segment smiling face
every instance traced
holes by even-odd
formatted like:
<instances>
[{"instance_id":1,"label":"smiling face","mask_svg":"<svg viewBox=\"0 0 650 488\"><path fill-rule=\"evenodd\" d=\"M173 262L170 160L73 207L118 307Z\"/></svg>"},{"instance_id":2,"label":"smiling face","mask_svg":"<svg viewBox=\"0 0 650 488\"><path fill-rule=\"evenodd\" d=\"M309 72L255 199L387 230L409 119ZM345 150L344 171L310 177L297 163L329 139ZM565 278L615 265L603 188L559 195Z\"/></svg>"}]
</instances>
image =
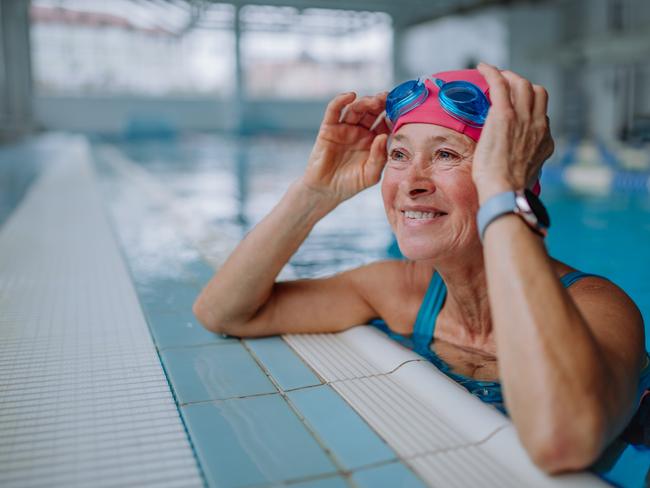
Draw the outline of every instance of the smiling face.
<instances>
[{"instance_id":1,"label":"smiling face","mask_svg":"<svg viewBox=\"0 0 650 488\"><path fill-rule=\"evenodd\" d=\"M467 136L440 126L430 124L410 123L402 126L391 139L388 149L388 161L385 168L382 183L382 195L387 216L403 254L413 260L459 257L475 251L480 245L476 223L478 200L471 174L471 165L476 143Z\"/></svg>"}]
</instances>

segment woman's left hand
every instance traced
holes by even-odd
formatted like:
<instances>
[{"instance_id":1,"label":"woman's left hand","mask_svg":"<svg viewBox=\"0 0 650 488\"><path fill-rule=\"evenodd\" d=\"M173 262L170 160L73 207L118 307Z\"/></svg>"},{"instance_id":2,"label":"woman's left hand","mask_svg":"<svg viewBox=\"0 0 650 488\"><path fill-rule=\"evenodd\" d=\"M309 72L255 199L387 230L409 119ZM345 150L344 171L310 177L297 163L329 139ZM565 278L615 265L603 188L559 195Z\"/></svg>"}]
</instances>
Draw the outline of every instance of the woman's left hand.
<instances>
[{"instance_id":1,"label":"woman's left hand","mask_svg":"<svg viewBox=\"0 0 650 488\"><path fill-rule=\"evenodd\" d=\"M488 83L491 102L491 106L480 138L475 151L472 170L473 179L478 191L480 203L495 194L504 191L522 189L529 186L535 179L543 163L554 151L554 143L550 133L547 111L548 94L543 87L531 84L528 80L510 71L500 71L492 66L482 63L477 67Z\"/></svg>"}]
</instances>

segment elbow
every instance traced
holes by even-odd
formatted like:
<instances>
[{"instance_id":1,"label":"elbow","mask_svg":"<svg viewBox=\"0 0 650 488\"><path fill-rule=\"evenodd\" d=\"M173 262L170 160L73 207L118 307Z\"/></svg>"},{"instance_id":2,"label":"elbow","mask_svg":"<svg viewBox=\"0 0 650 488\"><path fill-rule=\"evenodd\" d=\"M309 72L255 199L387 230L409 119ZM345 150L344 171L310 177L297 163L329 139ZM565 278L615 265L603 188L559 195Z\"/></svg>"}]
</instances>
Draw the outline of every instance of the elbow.
<instances>
[{"instance_id":1,"label":"elbow","mask_svg":"<svg viewBox=\"0 0 650 488\"><path fill-rule=\"evenodd\" d=\"M251 332L250 327L246 327L246 323L228 318L222 312L220 315L220 310L212 305L207 304L201 298L200 294L193 304L192 311L196 319L205 329L213 333L226 336L241 337L251 336Z\"/></svg>"},{"instance_id":2,"label":"elbow","mask_svg":"<svg viewBox=\"0 0 650 488\"><path fill-rule=\"evenodd\" d=\"M200 295L193 304L192 311L197 320L204 328L213 333L220 334L228 334L224 323L218 319L215 315L203 302Z\"/></svg>"},{"instance_id":3,"label":"elbow","mask_svg":"<svg viewBox=\"0 0 650 488\"><path fill-rule=\"evenodd\" d=\"M581 418L568 419L567 423L558 423L554 426L542 425L537 426L539 431L528 440L522 439L532 461L544 472L552 475L566 472L582 470L591 466L598 458L601 452L603 443L603 431L602 424L594 416L590 419L585 417Z\"/></svg>"}]
</instances>

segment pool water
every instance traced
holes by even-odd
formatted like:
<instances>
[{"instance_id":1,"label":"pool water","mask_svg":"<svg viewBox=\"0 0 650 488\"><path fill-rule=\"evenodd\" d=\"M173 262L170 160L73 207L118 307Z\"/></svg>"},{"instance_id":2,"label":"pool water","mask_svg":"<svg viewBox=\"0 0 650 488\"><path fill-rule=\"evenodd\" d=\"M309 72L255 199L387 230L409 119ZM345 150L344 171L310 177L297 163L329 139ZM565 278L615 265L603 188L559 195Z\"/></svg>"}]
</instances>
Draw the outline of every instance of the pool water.
<instances>
[{"instance_id":1,"label":"pool water","mask_svg":"<svg viewBox=\"0 0 650 488\"><path fill-rule=\"evenodd\" d=\"M196 239L202 240L202 228L213 227L235 229L242 236L272 209L292 181L301 175L313 140L302 138L254 137L237 139L228 137L195 135L178 139L114 143L121 153L147 171L172 192L176 201L196 216ZM583 271L606 276L625 290L638 305L646 321L650 320L650 281L646 276L650 271L650 196L644 193L600 195L585 195L543 180L543 197L553 223L547 242L550 255ZM386 257L393 240L382 207L379 190L376 186L347 201L320 222L290 262L297 277L324 276ZM645 434L645 445L635 445L619 440L612 445L595 468L603 478L619 486L636 487L650 486L650 429ZM650 350L650 337L646 336L646 348ZM636 431L636 440L645 433ZM645 424L650 426L650 412Z\"/></svg>"},{"instance_id":2,"label":"pool water","mask_svg":"<svg viewBox=\"0 0 650 488\"><path fill-rule=\"evenodd\" d=\"M176 140L123 142L117 146L130 160L142 166L173 192L179 203L192 209L198 221L238 228L241 236L269 212L281 197L291 182L301 175L310 151L312 140L304 138L257 137L242 139L212 136L192 136ZM645 275L650 272L650 196L646 194L616 194L601 196L580 194L543 181L543 199L551 215L552 225L547 241L550 255L584 271L604 275L623 288L637 303L646 321L650 320L650 281ZM392 238L383 210L378 185L347 201L320 222L291 261L299 277L322 276L386 257ZM646 346L650 351L650 336L646 336Z\"/></svg>"}]
</instances>

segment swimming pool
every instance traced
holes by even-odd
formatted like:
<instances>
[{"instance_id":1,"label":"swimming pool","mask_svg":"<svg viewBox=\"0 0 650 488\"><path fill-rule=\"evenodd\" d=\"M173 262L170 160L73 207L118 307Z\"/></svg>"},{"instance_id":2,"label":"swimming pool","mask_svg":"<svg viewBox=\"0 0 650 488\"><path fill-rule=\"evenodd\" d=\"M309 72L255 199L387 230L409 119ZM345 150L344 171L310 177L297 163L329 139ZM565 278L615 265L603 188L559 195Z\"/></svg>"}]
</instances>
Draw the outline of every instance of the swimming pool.
<instances>
[{"instance_id":1,"label":"swimming pool","mask_svg":"<svg viewBox=\"0 0 650 488\"><path fill-rule=\"evenodd\" d=\"M117 145L126 155L156 176L187 206L197 215L197 222L211 222L236 228L242 235L270 211L292 181L301 175L313 141L307 138L254 137L238 140L230 137L197 135L180 139L122 142ZM624 289L637 303L646 321L650 320L650 281L645 277L650 264L650 195L646 193L595 195L582 194L543 179L543 198L551 216L552 226L547 242L551 255L586 272L605 275ZM346 202L320 222L291 261L298 275L302 277L321 276L386 257L386 251L392 240L381 202L379 189L376 185ZM646 347L650 350L650 337L646 337Z\"/></svg>"},{"instance_id":2,"label":"swimming pool","mask_svg":"<svg viewBox=\"0 0 650 488\"><path fill-rule=\"evenodd\" d=\"M157 140L116 143L117 148L164 184L196 220L191 226L197 241L208 241L207 225L225 228L241 236L270 211L290 183L301 174L311 148L312 139L267 137L239 138L194 135L166 141ZM647 193L595 195L580 194L548 179L543 181L543 198L553 219L547 246L553 256L583 271L605 275L628 292L639 306L646 320L650 320L650 285L645 278L646 270L650 269L650 249L644 244L650 241L650 198ZM320 222L290 262L298 277L318 277L386 257L392 238L382 207L378 187L374 187L346 202ZM611 456L601 467L606 479L622 486L644 486L650 460L648 449L617 445L611 449ZM650 338L646 337L646 347L650 349Z\"/></svg>"}]
</instances>

